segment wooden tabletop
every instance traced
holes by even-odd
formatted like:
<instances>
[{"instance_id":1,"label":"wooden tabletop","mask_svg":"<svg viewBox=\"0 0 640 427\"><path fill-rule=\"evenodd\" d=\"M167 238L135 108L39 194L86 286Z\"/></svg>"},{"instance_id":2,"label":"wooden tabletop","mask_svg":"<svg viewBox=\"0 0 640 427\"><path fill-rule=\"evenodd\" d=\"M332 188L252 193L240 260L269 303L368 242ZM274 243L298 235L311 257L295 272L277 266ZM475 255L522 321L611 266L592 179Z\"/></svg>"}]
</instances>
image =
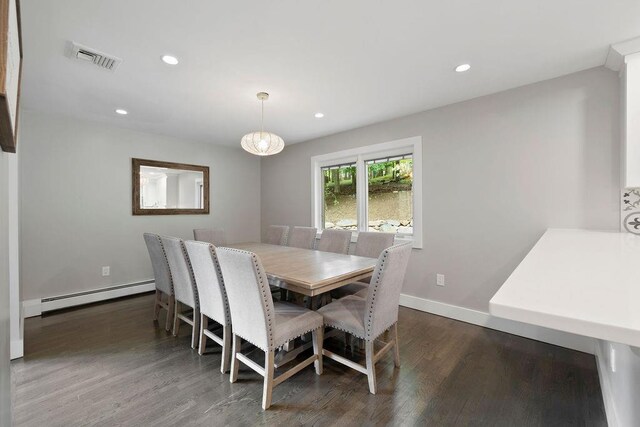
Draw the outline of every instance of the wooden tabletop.
<instances>
[{"instance_id":1,"label":"wooden tabletop","mask_svg":"<svg viewBox=\"0 0 640 427\"><path fill-rule=\"evenodd\" d=\"M228 245L226 246L256 253L260 259L266 272L270 278L279 280L279 287L310 296L315 296L332 290L349 283L371 276L378 259L364 257L282 246L251 242Z\"/></svg>"}]
</instances>

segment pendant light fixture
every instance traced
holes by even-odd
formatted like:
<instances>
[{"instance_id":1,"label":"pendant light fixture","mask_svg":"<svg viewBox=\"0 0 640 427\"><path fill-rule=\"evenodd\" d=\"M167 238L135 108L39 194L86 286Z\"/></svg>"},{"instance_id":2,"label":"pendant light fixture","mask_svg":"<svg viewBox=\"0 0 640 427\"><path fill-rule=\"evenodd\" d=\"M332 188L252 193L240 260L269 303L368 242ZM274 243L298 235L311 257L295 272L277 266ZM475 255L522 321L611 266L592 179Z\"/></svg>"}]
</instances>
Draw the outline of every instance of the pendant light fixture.
<instances>
[{"instance_id":1,"label":"pendant light fixture","mask_svg":"<svg viewBox=\"0 0 640 427\"><path fill-rule=\"evenodd\" d=\"M284 142L282 138L275 134L264 131L264 101L268 100L269 94L265 92L261 92L257 94L257 98L261 103L261 130L252 132L242 137L241 144L243 149L252 154L260 156L266 156L276 154L282 151L284 147Z\"/></svg>"}]
</instances>

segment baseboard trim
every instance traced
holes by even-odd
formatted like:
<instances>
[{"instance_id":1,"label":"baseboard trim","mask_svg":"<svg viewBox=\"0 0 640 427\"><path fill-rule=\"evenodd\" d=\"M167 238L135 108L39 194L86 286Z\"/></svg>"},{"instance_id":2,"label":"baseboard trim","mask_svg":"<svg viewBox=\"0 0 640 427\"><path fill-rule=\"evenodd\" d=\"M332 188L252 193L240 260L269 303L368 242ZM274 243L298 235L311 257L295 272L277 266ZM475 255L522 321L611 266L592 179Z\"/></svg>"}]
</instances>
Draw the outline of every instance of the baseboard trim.
<instances>
[{"instance_id":1,"label":"baseboard trim","mask_svg":"<svg viewBox=\"0 0 640 427\"><path fill-rule=\"evenodd\" d=\"M619 425L612 390L611 383L609 379L608 372L607 359L603 353L602 343L597 343L595 347L595 354L601 390L607 419L607 423L609 427L618 427Z\"/></svg>"},{"instance_id":2,"label":"baseboard trim","mask_svg":"<svg viewBox=\"0 0 640 427\"><path fill-rule=\"evenodd\" d=\"M400 295L400 305L406 307L450 318L472 324L548 343L591 354L595 354L595 340L591 338L505 319L495 317L489 313L432 300L404 294Z\"/></svg>"},{"instance_id":3,"label":"baseboard trim","mask_svg":"<svg viewBox=\"0 0 640 427\"><path fill-rule=\"evenodd\" d=\"M24 353L24 347L23 340L21 339L19 340L12 340L10 343L10 360L19 359L17 358L22 358Z\"/></svg>"},{"instance_id":4,"label":"baseboard trim","mask_svg":"<svg viewBox=\"0 0 640 427\"><path fill-rule=\"evenodd\" d=\"M23 318L27 318L40 316L42 314L41 299L32 299L30 300L24 300L22 303L22 310Z\"/></svg>"},{"instance_id":5,"label":"baseboard trim","mask_svg":"<svg viewBox=\"0 0 640 427\"><path fill-rule=\"evenodd\" d=\"M155 290L155 284L152 280L92 290L75 294L64 295L39 299L25 300L22 304L24 318L34 317L39 316L45 312L73 307L112 299L142 293L149 292Z\"/></svg>"}]
</instances>

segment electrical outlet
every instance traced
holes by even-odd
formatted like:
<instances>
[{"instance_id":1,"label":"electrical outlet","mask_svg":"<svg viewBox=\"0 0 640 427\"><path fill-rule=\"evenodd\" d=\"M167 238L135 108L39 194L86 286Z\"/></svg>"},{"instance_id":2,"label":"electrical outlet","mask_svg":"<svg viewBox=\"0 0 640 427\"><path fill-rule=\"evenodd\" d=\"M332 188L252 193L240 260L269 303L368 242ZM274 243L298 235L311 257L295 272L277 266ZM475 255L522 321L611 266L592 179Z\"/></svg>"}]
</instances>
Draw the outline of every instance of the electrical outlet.
<instances>
[{"instance_id":1,"label":"electrical outlet","mask_svg":"<svg viewBox=\"0 0 640 427\"><path fill-rule=\"evenodd\" d=\"M105 277L110 275L110 266L103 266L102 269L102 276Z\"/></svg>"},{"instance_id":2,"label":"electrical outlet","mask_svg":"<svg viewBox=\"0 0 640 427\"><path fill-rule=\"evenodd\" d=\"M445 286L445 275L443 274L436 274L436 285L439 286Z\"/></svg>"}]
</instances>

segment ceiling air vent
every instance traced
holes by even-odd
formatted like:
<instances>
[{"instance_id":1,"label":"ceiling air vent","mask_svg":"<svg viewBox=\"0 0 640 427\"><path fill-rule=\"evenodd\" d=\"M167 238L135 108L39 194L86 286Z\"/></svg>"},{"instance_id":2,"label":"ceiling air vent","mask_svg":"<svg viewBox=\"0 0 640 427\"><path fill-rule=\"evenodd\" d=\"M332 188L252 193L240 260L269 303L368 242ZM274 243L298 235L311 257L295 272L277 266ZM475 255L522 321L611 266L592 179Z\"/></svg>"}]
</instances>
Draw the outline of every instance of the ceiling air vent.
<instances>
[{"instance_id":1,"label":"ceiling air vent","mask_svg":"<svg viewBox=\"0 0 640 427\"><path fill-rule=\"evenodd\" d=\"M71 58L91 63L103 69L114 71L123 60L119 58L82 45L74 42L71 42L68 56Z\"/></svg>"}]
</instances>

